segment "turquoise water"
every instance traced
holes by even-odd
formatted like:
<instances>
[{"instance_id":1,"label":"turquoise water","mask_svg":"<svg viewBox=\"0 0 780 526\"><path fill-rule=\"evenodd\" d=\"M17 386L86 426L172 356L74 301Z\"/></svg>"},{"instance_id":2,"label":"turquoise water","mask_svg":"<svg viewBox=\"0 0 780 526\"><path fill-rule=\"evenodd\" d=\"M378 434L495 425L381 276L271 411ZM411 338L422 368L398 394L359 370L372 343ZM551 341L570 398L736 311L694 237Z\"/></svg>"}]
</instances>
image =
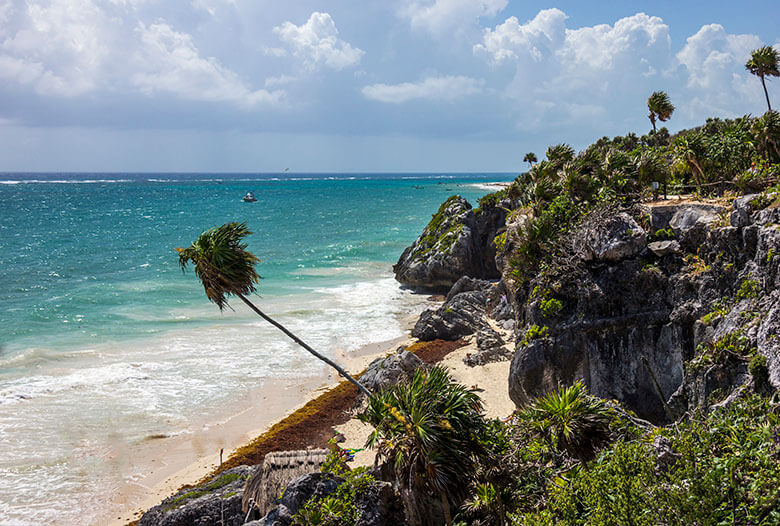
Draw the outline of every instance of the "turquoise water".
<instances>
[{"instance_id":1,"label":"turquoise water","mask_svg":"<svg viewBox=\"0 0 780 526\"><path fill-rule=\"evenodd\" d=\"M321 373L321 367L282 339L240 304L222 313L207 300L192 271L182 276L173 247L189 245L203 229L231 221L245 221L253 232L248 247L263 260L258 269L263 278L256 302L315 346L332 355L403 335L405 319L422 299L402 289L392 278L391 266L422 229L443 200L457 192L473 202L489 191L482 183L512 179L512 174L294 175L289 176L130 174L0 174L0 314L0 433L5 449L0 461L0 520L4 524L50 523L87 524L92 520L72 511L96 505L134 473L97 461L153 433L188 433L195 420L275 378L291 378ZM245 204L240 197L252 190L260 201ZM255 358L247 367L247 353Z\"/></svg>"}]
</instances>

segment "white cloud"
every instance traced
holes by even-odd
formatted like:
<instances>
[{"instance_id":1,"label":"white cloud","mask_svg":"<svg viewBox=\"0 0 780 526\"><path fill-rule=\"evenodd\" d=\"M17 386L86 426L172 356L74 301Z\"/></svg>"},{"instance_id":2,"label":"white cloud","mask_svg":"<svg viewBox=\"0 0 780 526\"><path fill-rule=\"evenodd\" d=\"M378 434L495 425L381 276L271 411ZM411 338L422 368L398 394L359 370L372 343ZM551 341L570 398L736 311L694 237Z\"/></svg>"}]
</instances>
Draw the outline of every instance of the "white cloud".
<instances>
[{"instance_id":1,"label":"white cloud","mask_svg":"<svg viewBox=\"0 0 780 526\"><path fill-rule=\"evenodd\" d=\"M515 71L514 78L504 91L505 96L519 102L516 106L519 120L525 124L553 120L561 124L581 123L597 115L615 115L620 107L640 107L660 76L660 72L669 71L672 65L669 27L659 18L640 13L620 19L612 25L604 24L573 29L566 28L567 14L556 8L541 11L532 19L522 24L514 16L492 29L485 29L481 42L473 47L474 54L483 57L495 66L512 67Z\"/></svg>"},{"instance_id":2,"label":"white cloud","mask_svg":"<svg viewBox=\"0 0 780 526\"><path fill-rule=\"evenodd\" d=\"M145 93L164 92L176 94L191 100L216 101L230 101L252 106L258 104L277 104L283 96L282 92L269 92L265 90L252 91L231 71L225 68L214 58L204 58L200 56L191 35L175 31L167 23L159 22L148 26L140 22L137 30L142 44L134 58L138 70L131 78L132 82Z\"/></svg>"},{"instance_id":3,"label":"white cloud","mask_svg":"<svg viewBox=\"0 0 780 526\"><path fill-rule=\"evenodd\" d=\"M477 23L480 17L494 17L507 6L509 0L437 0L420 2L415 0L401 9L402 16L408 18L413 28L427 30L436 35L440 35L453 28L457 28L467 25Z\"/></svg>"},{"instance_id":4,"label":"white cloud","mask_svg":"<svg viewBox=\"0 0 780 526\"><path fill-rule=\"evenodd\" d=\"M398 104L418 99L444 100L450 102L482 91L484 81L462 76L445 76L441 77L428 77L417 83L403 83L395 85L377 84L363 87L362 92L365 97L382 102Z\"/></svg>"},{"instance_id":5,"label":"white cloud","mask_svg":"<svg viewBox=\"0 0 780 526\"><path fill-rule=\"evenodd\" d=\"M348 43L338 38L338 30L331 16L327 13L313 12L305 24L298 26L288 21L272 30L290 47L292 55L302 60L308 69L314 69L320 66L324 66L338 70L358 64L364 52L360 49L353 47Z\"/></svg>"}]
</instances>

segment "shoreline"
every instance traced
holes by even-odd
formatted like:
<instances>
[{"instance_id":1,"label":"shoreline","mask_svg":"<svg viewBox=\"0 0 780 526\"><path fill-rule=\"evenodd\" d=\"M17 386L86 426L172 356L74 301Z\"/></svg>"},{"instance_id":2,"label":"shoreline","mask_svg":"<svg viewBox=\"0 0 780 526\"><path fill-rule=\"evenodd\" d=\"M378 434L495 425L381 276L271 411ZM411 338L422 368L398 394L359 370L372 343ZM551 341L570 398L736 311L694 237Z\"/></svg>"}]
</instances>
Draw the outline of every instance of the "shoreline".
<instances>
[{"instance_id":1,"label":"shoreline","mask_svg":"<svg viewBox=\"0 0 780 526\"><path fill-rule=\"evenodd\" d=\"M145 474L133 480L125 482L109 501L107 509L91 524L121 526L137 521L143 513L183 487L196 483L220 467L220 448L224 451L222 459L225 464L238 450L260 437L314 400L332 391L341 384L336 373L323 365L323 374L315 376L271 381L247 395L243 407L220 422L213 423L192 434L149 439L133 447L127 454L134 459L135 470ZM394 352L398 346L412 343L408 336L401 336L390 340L368 343L353 351L345 351L334 357L352 374L359 374L374 359ZM415 315L404 316L405 325L407 332ZM262 413L262 417L246 418L253 413ZM426 298L420 304L430 303Z\"/></svg>"}]
</instances>

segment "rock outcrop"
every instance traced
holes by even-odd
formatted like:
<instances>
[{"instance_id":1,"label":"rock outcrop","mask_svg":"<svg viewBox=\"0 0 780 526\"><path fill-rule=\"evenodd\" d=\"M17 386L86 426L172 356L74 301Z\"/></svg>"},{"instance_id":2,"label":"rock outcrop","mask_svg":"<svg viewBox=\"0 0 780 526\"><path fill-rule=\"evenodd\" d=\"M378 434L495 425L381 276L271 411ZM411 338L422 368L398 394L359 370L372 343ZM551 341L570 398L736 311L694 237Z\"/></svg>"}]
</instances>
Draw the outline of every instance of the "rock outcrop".
<instances>
[{"instance_id":1,"label":"rock outcrop","mask_svg":"<svg viewBox=\"0 0 780 526\"><path fill-rule=\"evenodd\" d=\"M407 351L404 347L400 347L395 354L385 357L376 359L370 363L365 372L360 378L360 381L370 392L375 393L392 385L396 385L411 379L418 368L425 366L424 362L413 353Z\"/></svg>"},{"instance_id":2,"label":"rock outcrop","mask_svg":"<svg viewBox=\"0 0 780 526\"><path fill-rule=\"evenodd\" d=\"M768 381L775 390L780 386L780 298L778 273L780 232L780 211L755 208L755 200L744 198L736 201L731 212L732 225L722 225L728 210L722 206L686 203L670 205L639 213L626 210L597 225L585 218L580 227L569 233L568 246L577 247L564 272L551 273L533 280L515 304L519 325L517 349L512 361L509 382L510 397L519 406L557 387L582 379L596 396L619 400L641 416L657 422L669 421L692 407L705 407L751 382L747 361L752 352L765 357ZM704 365L693 371L691 361L721 344L735 333L746 339L744 355L731 361L721 356L703 357ZM650 231L670 228L678 239L646 245L644 230L638 224L640 216L650 216ZM708 314L722 308L722 319Z\"/></svg>"},{"instance_id":3,"label":"rock outcrop","mask_svg":"<svg viewBox=\"0 0 780 526\"><path fill-rule=\"evenodd\" d=\"M152 508L145 513L138 522L139 526L200 526L212 524L223 524L227 526L239 526L244 524L245 515L242 511L242 494L245 482L250 475L252 467L241 466L224 472L214 477L205 484L185 489L166 499L159 505Z\"/></svg>"},{"instance_id":4,"label":"rock outcrop","mask_svg":"<svg viewBox=\"0 0 780 526\"><path fill-rule=\"evenodd\" d=\"M453 196L444 202L415 242L403 252L398 262L393 268L397 281L413 287L443 291L447 291L463 276L492 279L499 278L499 273L495 265L495 248L492 243L497 230L503 226L506 215L505 210L493 204L487 204L475 212L467 201L459 196Z\"/></svg>"},{"instance_id":5,"label":"rock outcrop","mask_svg":"<svg viewBox=\"0 0 780 526\"><path fill-rule=\"evenodd\" d=\"M487 326L485 319L488 300L488 296L484 292L478 291L469 291L458 294L438 308L426 310L421 314L412 331L412 336L422 341L431 341L438 339L454 341L462 337L470 335Z\"/></svg>"}]
</instances>

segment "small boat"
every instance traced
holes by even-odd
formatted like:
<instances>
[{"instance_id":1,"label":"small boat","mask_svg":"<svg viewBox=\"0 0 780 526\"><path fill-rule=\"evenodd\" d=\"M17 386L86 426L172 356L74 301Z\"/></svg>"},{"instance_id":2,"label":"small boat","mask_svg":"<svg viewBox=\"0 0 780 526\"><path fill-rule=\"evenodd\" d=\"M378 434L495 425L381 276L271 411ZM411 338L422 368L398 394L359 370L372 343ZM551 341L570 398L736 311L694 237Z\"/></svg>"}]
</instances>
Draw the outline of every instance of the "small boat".
<instances>
[{"instance_id":1,"label":"small boat","mask_svg":"<svg viewBox=\"0 0 780 526\"><path fill-rule=\"evenodd\" d=\"M248 192L243 198L243 201L246 202L255 202L259 200L254 196L254 194L252 192Z\"/></svg>"}]
</instances>

